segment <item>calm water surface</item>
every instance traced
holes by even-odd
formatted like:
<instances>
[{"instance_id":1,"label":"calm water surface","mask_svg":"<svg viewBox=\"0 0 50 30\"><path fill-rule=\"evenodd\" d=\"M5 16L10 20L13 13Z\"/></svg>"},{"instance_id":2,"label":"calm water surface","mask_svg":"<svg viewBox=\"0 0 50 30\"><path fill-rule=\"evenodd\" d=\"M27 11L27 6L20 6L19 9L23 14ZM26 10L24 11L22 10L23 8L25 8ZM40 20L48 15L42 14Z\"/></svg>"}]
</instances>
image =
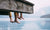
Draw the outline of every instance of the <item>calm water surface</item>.
<instances>
[{"instance_id":1,"label":"calm water surface","mask_svg":"<svg viewBox=\"0 0 50 30\"><path fill-rule=\"evenodd\" d=\"M44 18L46 19L41 18L43 19L37 19L37 21L20 21L21 23L20 24L16 23L11 23L8 21L0 21L0 30L50 30L50 18Z\"/></svg>"}]
</instances>

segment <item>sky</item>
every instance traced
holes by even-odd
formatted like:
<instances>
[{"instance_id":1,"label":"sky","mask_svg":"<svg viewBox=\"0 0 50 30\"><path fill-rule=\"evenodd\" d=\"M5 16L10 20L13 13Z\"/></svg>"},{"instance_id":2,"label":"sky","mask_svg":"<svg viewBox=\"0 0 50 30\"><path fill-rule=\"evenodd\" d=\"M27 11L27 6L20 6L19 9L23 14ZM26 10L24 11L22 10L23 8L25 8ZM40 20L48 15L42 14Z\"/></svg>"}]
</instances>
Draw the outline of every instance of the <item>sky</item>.
<instances>
[{"instance_id":1,"label":"sky","mask_svg":"<svg viewBox=\"0 0 50 30\"><path fill-rule=\"evenodd\" d=\"M33 14L27 14L26 16L30 18L30 17L33 18L40 18L40 16L48 14L50 14L50 0L26 0L34 4L33 8L34 6L33 10L34 9L33 13L34 12ZM25 17L25 14L24 15Z\"/></svg>"},{"instance_id":2,"label":"sky","mask_svg":"<svg viewBox=\"0 0 50 30\"><path fill-rule=\"evenodd\" d=\"M40 16L46 14L46 10L47 12L50 10L50 0L26 0L33 3L34 4L34 14L33 15ZM48 9L48 11L46 9ZM46 8L46 9L45 9ZM49 8L49 9L48 9ZM44 9L45 9L45 10Z\"/></svg>"},{"instance_id":3,"label":"sky","mask_svg":"<svg viewBox=\"0 0 50 30\"><path fill-rule=\"evenodd\" d=\"M23 12L23 16L25 19L29 18L27 19L36 18L40 18L40 16L48 14L50 14L50 0L25 0L28 1L34 4L33 8L34 6L33 10L34 9L33 13L34 12L33 14L24 14ZM0 15L0 19L1 17L4 18L10 18L8 16L4 16ZM12 15L14 18L13 12Z\"/></svg>"}]
</instances>

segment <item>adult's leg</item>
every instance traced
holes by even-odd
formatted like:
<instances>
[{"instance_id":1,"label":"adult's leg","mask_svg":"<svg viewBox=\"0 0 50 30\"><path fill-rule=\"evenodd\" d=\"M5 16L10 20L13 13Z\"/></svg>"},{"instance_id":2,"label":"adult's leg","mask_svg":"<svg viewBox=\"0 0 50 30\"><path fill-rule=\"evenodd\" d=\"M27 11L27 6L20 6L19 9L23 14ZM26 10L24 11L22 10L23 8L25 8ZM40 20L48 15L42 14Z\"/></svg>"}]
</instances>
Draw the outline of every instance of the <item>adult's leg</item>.
<instances>
[{"instance_id":1,"label":"adult's leg","mask_svg":"<svg viewBox=\"0 0 50 30\"><path fill-rule=\"evenodd\" d=\"M22 13L20 13L20 18L24 19Z\"/></svg>"},{"instance_id":2,"label":"adult's leg","mask_svg":"<svg viewBox=\"0 0 50 30\"><path fill-rule=\"evenodd\" d=\"M14 12L15 18L15 22L20 23L17 19L18 17L17 12Z\"/></svg>"},{"instance_id":3,"label":"adult's leg","mask_svg":"<svg viewBox=\"0 0 50 30\"><path fill-rule=\"evenodd\" d=\"M10 23L11 21L13 24L14 21L12 19L12 13L10 11L9 15L10 19Z\"/></svg>"}]
</instances>

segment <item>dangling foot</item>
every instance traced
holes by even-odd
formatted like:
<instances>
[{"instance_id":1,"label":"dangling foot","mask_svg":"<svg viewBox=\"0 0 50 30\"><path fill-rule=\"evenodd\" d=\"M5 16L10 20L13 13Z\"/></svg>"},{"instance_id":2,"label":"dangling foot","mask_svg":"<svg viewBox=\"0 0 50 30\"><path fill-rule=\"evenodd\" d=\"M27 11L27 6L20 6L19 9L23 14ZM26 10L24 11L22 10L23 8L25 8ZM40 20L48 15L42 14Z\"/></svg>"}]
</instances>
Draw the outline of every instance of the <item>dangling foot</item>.
<instances>
[{"instance_id":1,"label":"dangling foot","mask_svg":"<svg viewBox=\"0 0 50 30\"><path fill-rule=\"evenodd\" d=\"M14 23L14 21L10 20L11 23Z\"/></svg>"},{"instance_id":2,"label":"dangling foot","mask_svg":"<svg viewBox=\"0 0 50 30\"><path fill-rule=\"evenodd\" d=\"M18 21L15 22L20 24L20 22Z\"/></svg>"},{"instance_id":3,"label":"dangling foot","mask_svg":"<svg viewBox=\"0 0 50 30\"><path fill-rule=\"evenodd\" d=\"M22 17L20 18L24 20L24 18Z\"/></svg>"},{"instance_id":4,"label":"dangling foot","mask_svg":"<svg viewBox=\"0 0 50 30\"><path fill-rule=\"evenodd\" d=\"M24 20L23 16L22 19Z\"/></svg>"},{"instance_id":5,"label":"dangling foot","mask_svg":"<svg viewBox=\"0 0 50 30\"><path fill-rule=\"evenodd\" d=\"M10 21L12 24L14 21L13 22L11 18Z\"/></svg>"},{"instance_id":6,"label":"dangling foot","mask_svg":"<svg viewBox=\"0 0 50 30\"><path fill-rule=\"evenodd\" d=\"M21 18L19 17L17 18L21 20Z\"/></svg>"},{"instance_id":7,"label":"dangling foot","mask_svg":"<svg viewBox=\"0 0 50 30\"><path fill-rule=\"evenodd\" d=\"M15 22L20 24L20 22L18 21L13 21Z\"/></svg>"}]
</instances>

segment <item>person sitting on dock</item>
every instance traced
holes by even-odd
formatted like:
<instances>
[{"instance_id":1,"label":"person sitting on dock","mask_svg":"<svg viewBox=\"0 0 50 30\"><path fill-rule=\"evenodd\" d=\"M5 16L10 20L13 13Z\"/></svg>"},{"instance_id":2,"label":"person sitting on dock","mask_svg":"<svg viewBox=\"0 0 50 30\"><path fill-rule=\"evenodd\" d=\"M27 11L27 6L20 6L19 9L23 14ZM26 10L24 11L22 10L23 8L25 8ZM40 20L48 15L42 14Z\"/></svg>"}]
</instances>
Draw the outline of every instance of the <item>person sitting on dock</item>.
<instances>
[{"instance_id":1,"label":"person sitting on dock","mask_svg":"<svg viewBox=\"0 0 50 30\"><path fill-rule=\"evenodd\" d=\"M14 11L15 19L13 22L12 17L11 11L9 15L10 19L10 23L11 21L12 23L15 22L20 23L17 19L17 18L21 20L21 18L24 19L22 15L22 14L21 12L19 17L19 13L15 12Z\"/></svg>"}]
</instances>

